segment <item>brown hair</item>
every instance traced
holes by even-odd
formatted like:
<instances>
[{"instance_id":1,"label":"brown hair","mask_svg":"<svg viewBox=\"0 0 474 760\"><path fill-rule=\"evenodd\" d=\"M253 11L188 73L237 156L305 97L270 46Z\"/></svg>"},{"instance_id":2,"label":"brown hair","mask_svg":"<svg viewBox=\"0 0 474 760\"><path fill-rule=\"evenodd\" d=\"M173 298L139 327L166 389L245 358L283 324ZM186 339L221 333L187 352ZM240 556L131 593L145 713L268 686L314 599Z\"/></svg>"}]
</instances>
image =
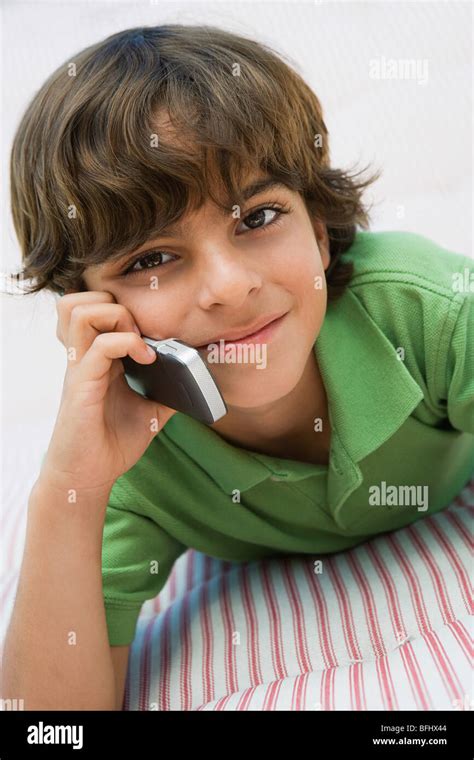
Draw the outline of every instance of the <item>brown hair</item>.
<instances>
[{"instance_id":1,"label":"brown hair","mask_svg":"<svg viewBox=\"0 0 474 760\"><path fill-rule=\"evenodd\" d=\"M200 207L208 195L220 208L229 209L240 202L240 181L243 174L258 168L301 194L309 212L325 222L328 230L331 260L327 275L329 299L340 296L352 276L352 264L338 259L353 243L357 225L367 230L369 216L361 201L362 192L379 174L366 180L329 166L328 134L319 100L299 75L268 46L214 27L173 24L123 30L79 52L50 76L31 100L20 122L12 146L10 169L12 217L21 248L23 268L14 277L36 281L27 292L34 293L44 288L60 294L67 288L86 289L80 276L85 268L134 250L158 233L162 226L176 222L186 210ZM157 118L163 110L179 144L167 142L168 131L157 127ZM214 191L218 180L227 193L225 205Z\"/></svg>"}]
</instances>

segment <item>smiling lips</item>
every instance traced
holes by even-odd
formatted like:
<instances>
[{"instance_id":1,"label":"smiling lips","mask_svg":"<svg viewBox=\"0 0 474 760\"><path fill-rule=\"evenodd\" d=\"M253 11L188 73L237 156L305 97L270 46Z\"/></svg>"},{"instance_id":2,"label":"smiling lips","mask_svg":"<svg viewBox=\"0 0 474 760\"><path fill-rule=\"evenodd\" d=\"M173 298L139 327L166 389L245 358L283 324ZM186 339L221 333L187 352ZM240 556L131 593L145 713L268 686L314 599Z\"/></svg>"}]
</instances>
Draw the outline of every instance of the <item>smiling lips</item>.
<instances>
[{"instance_id":1,"label":"smiling lips","mask_svg":"<svg viewBox=\"0 0 474 760\"><path fill-rule=\"evenodd\" d=\"M216 337L197 347L198 348L205 348L211 343L215 343L222 340L229 344L237 344L242 342L255 341L262 341L269 337L269 336L288 312L278 314L270 315L247 327L239 328L239 332L236 331ZM241 333L247 330L250 331L243 335Z\"/></svg>"}]
</instances>

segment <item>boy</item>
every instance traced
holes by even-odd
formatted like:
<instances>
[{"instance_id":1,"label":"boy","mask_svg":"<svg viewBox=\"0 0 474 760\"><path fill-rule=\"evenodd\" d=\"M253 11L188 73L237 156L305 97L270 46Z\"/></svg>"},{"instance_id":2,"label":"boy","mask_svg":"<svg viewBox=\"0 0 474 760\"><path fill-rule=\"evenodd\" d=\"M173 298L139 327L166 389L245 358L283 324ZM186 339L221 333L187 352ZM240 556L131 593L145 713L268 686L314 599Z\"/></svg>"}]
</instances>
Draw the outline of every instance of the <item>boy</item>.
<instances>
[{"instance_id":1,"label":"boy","mask_svg":"<svg viewBox=\"0 0 474 760\"><path fill-rule=\"evenodd\" d=\"M360 195L368 184L329 166L328 135L318 100L299 76L266 47L217 29L172 25L122 31L74 56L72 76L62 68L53 74L30 104L16 135L12 153L12 211L25 262L24 274L38 281L32 292L45 288L65 295L59 303L58 337L68 349L69 363L58 421L29 504L29 529L22 583L9 634L6 674L7 691L27 693L26 706L110 708L121 704L128 652L142 603L160 592L177 557L190 546L215 557L238 561L289 553L323 554L340 551L445 508L468 480L474 468L474 313L472 292L458 283L471 262L418 235L401 232L370 233ZM210 367L230 411L210 427L136 395L125 383L120 356L148 362L141 334L156 338L175 337L197 348L205 360L213 343L258 345L266 349L265 367L239 361L215 363ZM53 641L57 675L45 696L38 685L49 665L43 642ZM40 607L37 583L28 573L38 557L47 556ZM61 637L64 629L82 630L74 657ZM101 673L101 689L91 695L88 677ZM72 514L63 508L71 491L78 504ZM61 674L74 685L68 698L61 687ZM66 567L58 561L58 545L67 547ZM25 620L34 613L37 625L25 635ZM25 663L14 675L14 661Z\"/></svg>"}]
</instances>

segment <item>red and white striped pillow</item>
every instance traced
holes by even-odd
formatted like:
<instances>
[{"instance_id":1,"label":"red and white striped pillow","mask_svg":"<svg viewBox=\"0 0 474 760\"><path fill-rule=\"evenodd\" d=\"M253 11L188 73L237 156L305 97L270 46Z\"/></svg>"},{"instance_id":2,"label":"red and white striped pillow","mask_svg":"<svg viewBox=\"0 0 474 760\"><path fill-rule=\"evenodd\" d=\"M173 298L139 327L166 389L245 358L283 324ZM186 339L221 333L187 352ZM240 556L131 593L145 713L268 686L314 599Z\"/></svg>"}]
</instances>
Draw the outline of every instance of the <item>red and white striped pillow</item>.
<instances>
[{"instance_id":1,"label":"red and white striped pillow","mask_svg":"<svg viewBox=\"0 0 474 760\"><path fill-rule=\"evenodd\" d=\"M312 555L237 564L216 560L191 549L178 559L161 594L143 605L131 649L124 704L124 710L472 710L472 638L469 634L473 606L470 573L472 566L472 516L474 509L474 478L447 509L401 530L379 536L351 550L324 557L322 574L314 575ZM26 509L6 510L3 521L3 567L0 577L0 653L16 592L26 524ZM12 502L21 503L21 493L10 492Z\"/></svg>"},{"instance_id":2,"label":"red and white striped pillow","mask_svg":"<svg viewBox=\"0 0 474 760\"><path fill-rule=\"evenodd\" d=\"M472 709L472 636L468 635L473 606L470 573L472 553L471 520L474 507L474 478L448 508L405 528L379 536L351 550L323 557L323 573L313 574L313 554L243 563L224 562L190 550L179 558L161 594L143 605L131 650L124 705L125 710L447 710Z\"/></svg>"}]
</instances>

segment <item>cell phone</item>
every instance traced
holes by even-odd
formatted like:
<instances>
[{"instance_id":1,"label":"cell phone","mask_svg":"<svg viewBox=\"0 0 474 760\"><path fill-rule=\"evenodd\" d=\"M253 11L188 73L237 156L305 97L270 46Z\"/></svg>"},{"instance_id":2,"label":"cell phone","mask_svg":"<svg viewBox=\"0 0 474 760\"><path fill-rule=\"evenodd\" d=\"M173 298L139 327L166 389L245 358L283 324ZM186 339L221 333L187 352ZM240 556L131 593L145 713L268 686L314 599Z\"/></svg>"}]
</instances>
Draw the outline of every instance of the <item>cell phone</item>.
<instances>
[{"instance_id":1,"label":"cell phone","mask_svg":"<svg viewBox=\"0 0 474 760\"><path fill-rule=\"evenodd\" d=\"M128 355L122 358L127 382L133 390L150 399L183 413L187 414L204 423L211 424L225 415L228 411L217 385L209 370L196 349L175 338L156 340L145 336L141 336L145 343L153 348L157 356L152 364L144 365L136 362Z\"/></svg>"}]
</instances>

